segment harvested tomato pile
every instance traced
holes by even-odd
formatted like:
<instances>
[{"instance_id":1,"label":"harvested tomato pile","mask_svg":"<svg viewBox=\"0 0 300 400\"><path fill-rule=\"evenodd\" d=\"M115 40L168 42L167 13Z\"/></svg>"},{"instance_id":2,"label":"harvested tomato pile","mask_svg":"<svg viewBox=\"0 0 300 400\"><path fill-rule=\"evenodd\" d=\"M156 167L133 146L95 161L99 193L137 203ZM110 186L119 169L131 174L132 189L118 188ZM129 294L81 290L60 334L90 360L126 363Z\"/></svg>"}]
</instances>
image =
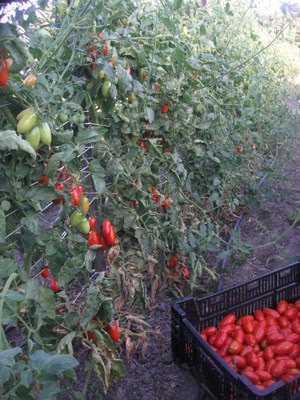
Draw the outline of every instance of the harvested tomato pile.
<instances>
[{"instance_id":1,"label":"harvested tomato pile","mask_svg":"<svg viewBox=\"0 0 300 400\"><path fill-rule=\"evenodd\" d=\"M202 338L207 341L216 352L236 371L250 380L258 389L262 390L280 380L287 382L300 374L300 300L298 299L293 303L289 303L284 300L280 301L275 309L269 308L265 308L261 310L256 310L253 315L246 315L237 320L235 314L227 314L219 323L219 327L209 326L200 332Z\"/></svg>"}]
</instances>

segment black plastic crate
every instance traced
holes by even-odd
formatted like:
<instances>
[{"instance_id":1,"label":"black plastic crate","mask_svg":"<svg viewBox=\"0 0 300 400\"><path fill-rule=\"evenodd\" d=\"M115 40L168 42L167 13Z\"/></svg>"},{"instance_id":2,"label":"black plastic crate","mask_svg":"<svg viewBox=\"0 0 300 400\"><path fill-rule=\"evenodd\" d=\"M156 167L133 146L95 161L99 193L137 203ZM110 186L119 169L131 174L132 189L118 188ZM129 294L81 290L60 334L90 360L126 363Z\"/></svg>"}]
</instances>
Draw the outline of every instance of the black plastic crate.
<instances>
[{"instance_id":1,"label":"black plastic crate","mask_svg":"<svg viewBox=\"0 0 300 400\"><path fill-rule=\"evenodd\" d=\"M218 322L228 313L234 313L238 318L246 314L251 314L257 309L268 307L275 307L280 300L294 301L300 297L300 263L299 261L248 282L214 294L199 298L189 296L173 302L172 307L172 350L174 358L178 361L187 363L191 368L201 387L209 389L203 399L232 400L293 400L300 399L300 377L296 377L288 383L280 381L260 392L249 380L235 372L210 346L199 334L202 329L212 325L217 326Z\"/></svg>"}]
</instances>

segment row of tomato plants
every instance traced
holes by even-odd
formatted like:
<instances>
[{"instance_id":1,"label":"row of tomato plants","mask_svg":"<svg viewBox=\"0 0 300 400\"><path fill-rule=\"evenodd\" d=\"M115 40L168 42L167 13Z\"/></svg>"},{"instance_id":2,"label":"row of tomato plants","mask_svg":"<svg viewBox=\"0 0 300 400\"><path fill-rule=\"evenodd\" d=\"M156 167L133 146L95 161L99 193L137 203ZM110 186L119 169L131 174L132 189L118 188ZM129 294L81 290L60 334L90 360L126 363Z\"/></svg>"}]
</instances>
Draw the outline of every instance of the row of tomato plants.
<instances>
[{"instance_id":1,"label":"row of tomato plants","mask_svg":"<svg viewBox=\"0 0 300 400\"><path fill-rule=\"evenodd\" d=\"M220 208L234 210L255 192L262 162L273 150L282 133L278 127L286 115L278 104L279 84L264 57L240 66L235 63L248 57L249 47L255 52L263 43L250 41L250 31L243 30L245 45L237 56L230 42L230 27L236 29L242 13L238 8L234 16L229 4L213 3L209 7L192 2L175 1L155 10L143 2L105 3L90 0L84 4L57 2L54 8L41 1L38 8L20 12L17 27L11 24L1 26L1 75L3 123L7 130L1 133L2 168L1 217L1 260L4 297L2 324L15 326L20 322L28 345L13 353L7 341L0 348L8 360L3 373L3 397L13 394L18 399L23 395L55 398L60 389L53 382L53 376L72 377L69 370L76 365L76 359L63 353L73 353L73 344L80 343L88 352L87 370L93 368L106 390L114 378L124 373L114 342L118 337L116 318L120 317L121 335L130 345L130 338L144 340L149 329L143 320L134 314L149 309L158 290L167 287L179 296L189 285L202 289L197 277L216 278L216 273L203 259L207 252L220 252L223 242L215 216ZM60 210L48 230L44 230L40 217L41 210L54 199ZM107 270L90 277L98 252L107 254ZM53 355L46 352L56 350L61 360L56 369L45 368ZM87 213L95 197L100 208L96 215ZM23 368L21 383L16 384L19 375L13 369L14 362ZM37 284L39 276L50 281L50 286ZM92 148L90 159L86 156L87 146ZM184 20L191 20L191 29L183 24ZM83 395L89 386L84 384Z\"/></svg>"}]
</instances>

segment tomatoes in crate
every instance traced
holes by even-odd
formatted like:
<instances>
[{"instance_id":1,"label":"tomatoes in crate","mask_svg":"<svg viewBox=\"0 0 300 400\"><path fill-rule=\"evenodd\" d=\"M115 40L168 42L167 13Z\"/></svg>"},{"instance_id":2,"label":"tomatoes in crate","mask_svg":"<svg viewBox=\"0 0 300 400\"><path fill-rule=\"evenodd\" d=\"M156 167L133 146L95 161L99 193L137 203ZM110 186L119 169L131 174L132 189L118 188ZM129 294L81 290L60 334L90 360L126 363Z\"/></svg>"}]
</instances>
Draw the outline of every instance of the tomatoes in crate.
<instances>
[{"instance_id":1,"label":"tomatoes in crate","mask_svg":"<svg viewBox=\"0 0 300 400\"><path fill-rule=\"evenodd\" d=\"M257 388L262 390L281 379L286 382L300 374L300 320L298 313L300 303L297 299L293 304L289 303L285 300L281 300L275 308L267 307L255 310L253 315L245 315L237 319L235 314L231 313L226 315L219 321L218 326L210 326L204 329L200 332L202 339L208 342L211 347L222 357L224 361L237 372L245 377L255 384Z\"/></svg>"}]
</instances>

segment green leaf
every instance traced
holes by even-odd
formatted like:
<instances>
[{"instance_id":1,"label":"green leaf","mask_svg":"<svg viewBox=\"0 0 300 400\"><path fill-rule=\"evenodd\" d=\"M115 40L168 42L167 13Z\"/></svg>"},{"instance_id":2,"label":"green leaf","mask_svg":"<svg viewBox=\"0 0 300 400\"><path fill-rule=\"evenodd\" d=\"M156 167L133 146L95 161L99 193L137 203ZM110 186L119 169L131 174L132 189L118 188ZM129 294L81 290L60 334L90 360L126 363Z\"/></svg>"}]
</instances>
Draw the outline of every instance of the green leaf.
<instances>
[{"instance_id":1,"label":"green leaf","mask_svg":"<svg viewBox=\"0 0 300 400\"><path fill-rule=\"evenodd\" d=\"M39 295L39 284L37 280L29 280L27 283L25 293L25 300L37 300Z\"/></svg>"},{"instance_id":2,"label":"green leaf","mask_svg":"<svg viewBox=\"0 0 300 400\"><path fill-rule=\"evenodd\" d=\"M5 366L0 364L0 386L2 386L10 379L11 371L8 367ZM1 357L1 352L0 355Z\"/></svg>"},{"instance_id":3,"label":"green leaf","mask_svg":"<svg viewBox=\"0 0 300 400\"><path fill-rule=\"evenodd\" d=\"M17 271L19 267L14 259L4 258L0 258L0 281L4 279L9 277L13 272Z\"/></svg>"},{"instance_id":4,"label":"green leaf","mask_svg":"<svg viewBox=\"0 0 300 400\"><path fill-rule=\"evenodd\" d=\"M27 216L22 218L21 221L20 221L22 225L26 226L29 231L36 235L40 235L42 232L41 221L38 214L36 213L30 212Z\"/></svg>"},{"instance_id":5,"label":"green leaf","mask_svg":"<svg viewBox=\"0 0 300 400\"><path fill-rule=\"evenodd\" d=\"M4 365L9 367L13 367L15 363L14 357L22 352L22 350L20 347L17 347L5 350L4 350L0 352L0 365Z\"/></svg>"},{"instance_id":6,"label":"green leaf","mask_svg":"<svg viewBox=\"0 0 300 400\"><path fill-rule=\"evenodd\" d=\"M148 120L150 124L154 121L154 118L155 114L153 109L148 107L145 107L145 116L147 120Z\"/></svg>"},{"instance_id":7,"label":"green leaf","mask_svg":"<svg viewBox=\"0 0 300 400\"><path fill-rule=\"evenodd\" d=\"M53 291L48 287L43 285L40 289L39 297L38 298L38 302L42 308L46 311L46 315L51 319L55 319L56 315L56 313L55 309L56 305Z\"/></svg>"},{"instance_id":8,"label":"green leaf","mask_svg":"<svg viewBox=\"0 0 300 400\"><path fill-rule=\"evenodd\" d=\"M79 363L74 357L70 355L52 354L47 353L43 350L37 350L36 352L30 355L31 363L32 361L33 368L38 370L40 374L51 375L57 376L62 373L70 369L72 369L79 365Z\"/></svg>"},{"instance_id":9,"label":"green leaf","mask_svg":"<svg viewBox=\"0 0 300 400\"><path fill-rule=\"evenodd\" d=\"M72 342L73 340L76 336L76 332L72 331L61 339L59 343L58 342L57 350L59 353L63 352L65 349L66 346L68 349L69 354L73 354L73 349Z\"/></svg>"},{"instance_id":10,"label":"green leaf","mask_svg":"<svg viewBox=\"0 0 300 400\"><path fill-rule=\"evenodd\" d=\"M128 230L129 229L135 224L136 220L136 215L132 214L129 215L125 217L123 226L125 230Z\"/></svg>"},{"instance_id":11,"label":"green leaf","mask_svg":"<svg viewBox=\"0 0 300 400\"><path fill-rule=\"evenodd\" d=\"M207 32L206 31L205 25L203 24L201 24L200 29L200 34L202 35L206 35Z\"/></svg>"},{"instance_id":12,"label":"green leaf","mask_svg":"<svg viewBox=\"0 0 300 400\"><path fill-rule=\"evenodd\" d=\"M167 29L174 34L176 33L176 26L171 18L165 17L160 17L160 19Z\"/></svg>"},{"instance_id":13,"label":"green leaf","mask_svg":"<svg viewBox=\"0 0 300 400\"><path fill-rule=\"evenodd\" d=\"M30 144L25 140L18 136L15 131L8 130L6 131L0 131L0 151L11 150L20 150L29 153L32 159L36 159L36 154L34 150Z\"/></svg>"},{"instance_id":14,"label":"green leaf","mask_svg":"<svg viewBox=\"0 0 300 400\"><path fill-rule=\"evenodd\" d=\"M9 201L5 200L4 199L1 203L1 207L3 211L9 211L10 207L11 207L11 203Z\"/></svg>"},{"instance_id":15,"label":"green leaf","mask_svg":"<svg viewBox=\"0 0 300 400\"><path fill-rule=\"evenodd\" d=\"M85 129L80 129L76 138L76 143L79 144L83 144L95 143L99 141L103 136L105 134L107 130L103 128L99 128L92 127Z\"/></svg>"},{"instance_id":16,"label":"green leaf","mask_svg":"<svg viewBox=\"0 0 300 400\"><path fill-rule=\"evenodd\" d=\"M83 257L79 258L80 257L74 257L67 259L65 263L62 266L58 276L58 280L59 286L62 286L66 284L72 280L78 273L81 269L83 264Z\"/></svg>"},{"instance_id":17,"label":"green leaf","mask_svg":"<svg viewBox=\"0 0 300 400\"><path fill-rule=\"evenodd\" d=\"M105 175L104 170L100 164L97 160L92 160L88 165L95 187L96 190L98 194L102 194L104 192L105 188Z\"/></svg>"},{"instance_id":18,"label":"green leaf","mask_svg":"<svg viewBox=\"0 0 300 400\"><path fill-rule=\"evenodd\" d=\"M183 1L184 0L174 0L172 6L173 11L175 11L179 10L182 5Z\"/></svg>"}]
</instances>

